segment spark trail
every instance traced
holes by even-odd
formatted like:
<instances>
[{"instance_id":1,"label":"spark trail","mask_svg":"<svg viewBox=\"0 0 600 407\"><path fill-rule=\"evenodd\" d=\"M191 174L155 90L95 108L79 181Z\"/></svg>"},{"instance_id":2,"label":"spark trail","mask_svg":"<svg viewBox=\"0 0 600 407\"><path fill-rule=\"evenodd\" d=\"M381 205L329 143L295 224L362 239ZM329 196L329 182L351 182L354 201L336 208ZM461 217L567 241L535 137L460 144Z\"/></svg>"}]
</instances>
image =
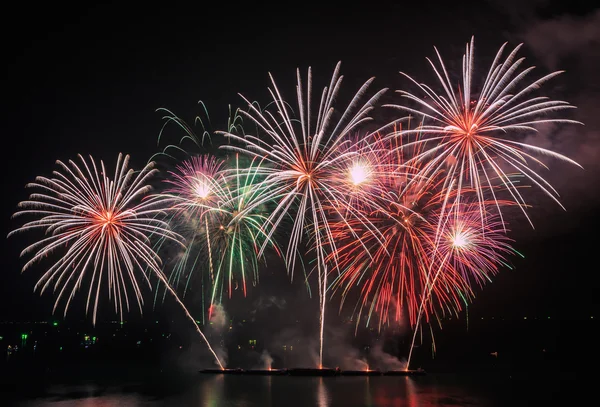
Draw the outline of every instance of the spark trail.
<instances>
[{"instance_id":1,"label":"spark trail","mask_svg":"<svg viewBox=\"0 0 600 407\"><path fill-rule=\"evenodd\" d=\"M35 286L42 293L51 287L57 294L53 312L62 300L66 300L65 315L74 296L87 283L86 313L92 310L92 322L96 322L101 289L106 285L109 299L122 320L124 311L129 311L131 294L142 313L143 297L140 285L144 284L151 288L150 281L144 270L149 270L164 284L191 321L221 367L221 363L206 338L169 284L161 270L161 261L150 245L150 235L181 242L181 236L173 232L160 217L163 212L161 199L142 199L151 190L148 181L156 172L151 162L136 174L133 169L128 169L129 156L119 154L113 178L110 178L102 160L99 167L91 156L89 163L80 155L80 165L71 160L67 164L57 161L60 170L54 171L52 179L40 176L27 186L41 191L30 195L29 200L19 203L19 209L13 217L32 216L37 219L26 222L9 234L43 229L46 236L22 250L21 256L33 254L31 259L24 265L23 271L58 251L66 251L40 278Z\"/></svg>"}]
</instances>

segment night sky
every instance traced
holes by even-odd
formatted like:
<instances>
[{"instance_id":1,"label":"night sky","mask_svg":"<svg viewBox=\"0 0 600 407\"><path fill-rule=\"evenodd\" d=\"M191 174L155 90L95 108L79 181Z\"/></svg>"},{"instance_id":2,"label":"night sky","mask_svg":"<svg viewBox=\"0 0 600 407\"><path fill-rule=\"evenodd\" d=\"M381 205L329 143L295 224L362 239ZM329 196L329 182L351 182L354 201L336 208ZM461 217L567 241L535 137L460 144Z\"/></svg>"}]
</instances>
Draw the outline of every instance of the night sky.
<instances>
[{"instance_id":1,"label":"night sky","mask_svg":"<svg viewBox=\"0 0 600 407\"><path fill-rule=\"evenodd\" d=\"M229 4L174 8L168 3L136 6L120 5L62 9L56 1L45 6L24 5L3 13L2 119L3 165L2 224L5 235L18 224L9 219L19 201L28 197L24 185L38 175L51 173L56 159L67 160L80 153L104 159L113 166L118 152L131 153L133 165L139 168L158 150L157 138L162 122L158 108L168 108L190 123L200 111L199 99L206 103L214 125L222 127L227 122L228 106L243 107L239 94L266 103L269 71L273 74L286 95L292 101L296 67L313 69L315 90L326 86L336 62L342 60L343 92L353 92L369 77L376 76L373 88L405 89L411 85L397 72L401 70L427 83L436 81L425 59L433 56L436 45L450 67L459 68L464 45L475 34L477 74L484 75L499 46L507 40L511 48L524 41L520 56L526 56L528 65L536 65L536 77L558 69L567 71L546 85L541 93L579 106L569 117L584 122L585 126L553 126L527 140L532 144L551 148L580 162L584 170L551 160L546 178L558 189L567 211L531 190L526 199L537 206L531 212L536 229L532 230L522 216L510 220L515 248L525 254L525 260L515 260L515 270L505 270L479 294L471 310L480 315L562 315L563 319L597 314L596 287L600 198L598 190L600 133L600 9L592 9L589 2L568 1L568 8L556 2L497 1L487 2L449 2L444 6L428 6L419 1L409 8L376 1L364 3L359 7L298 4L261 10L257 5L238 7ZM40 268L21 276L19 253L28 239L21 236L3 243L0 289L0 319L36 319L49 317L53 300L49 294L41 298L31 290ZM288 291L286 276L261 279L270 295Z\"/></svg>"}]
</instances>

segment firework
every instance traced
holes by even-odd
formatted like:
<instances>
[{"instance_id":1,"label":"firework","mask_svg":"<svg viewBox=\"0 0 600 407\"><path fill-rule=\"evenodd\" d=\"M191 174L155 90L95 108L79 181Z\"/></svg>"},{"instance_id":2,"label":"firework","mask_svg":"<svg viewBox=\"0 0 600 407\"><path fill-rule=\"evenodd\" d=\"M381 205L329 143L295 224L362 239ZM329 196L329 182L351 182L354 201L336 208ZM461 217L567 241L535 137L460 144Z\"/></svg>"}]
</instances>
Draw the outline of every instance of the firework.
<instances>
[{"instance_id":1,"label":"firework","mask_svg":"<svg viewBox=\"0 0 600 407\"><path fill-rule=\"evenodd\" d=\"M445 202L448 207L439 211L435 215L436 220L429 223L433 242L429 252L430 266L425 289L422 294L416 323L417 327L429 301L432 302L432 293L439 291L446 292L454 290L465 305L475 297L471 286L476 283L480 288L498 272L500 266L512 268L507 259L509 255L519 254L511 245L512 240L507 237L505 224L501 221L497 212L493 210L499 205L510 205L515 203L505 201L481 203L476 200L457 199L449 203ZM417 330L415 329L409 354L407 368L410 363ZM481 225L481 213L483 209L486 222ZM477 195L474 191L467 191L472 197ZM461 310L460 303L456 303L458 307L456 312Z\"/></svg>"},{"instance_id":2,"label":"firework","mask_svg":"<svg viewBox=\"0 0 600 407\"><path fill-rule=\"evenodd\" d=\"M338 241L336 255L340 273L333 284L334 292L342 291L342 307L352 287L359 287L361 292L356 308L358 312L357 327L363 311L367 307L368 325L373 313L379 314L379 328L393 319L399 321L406 306L411 326L415 324L422 294L428 278L432 240L429 222L433 213L441 207L440 189L444 179L442 171L427 178L420 177L420 167L409 167L404 164L412 155L407 149L398 148L399 139L383 139L377 135L363 141L378 153L371 155L369 150L359 156L357 160L368 163L369 168L383 168L377 177L377 193L369 195L368 200L362 200L362 209L367 213L371 224L375 226L381 235L380 240L360 223L355 220L351 223L355 234L360 235L360 239L354 238L343 222L333 221L331 227L333 237ZM436 306L449 300L448 295L439 290L439 301L429 303ZM333 260L334 255L330 254L328 260Z\"/></svg>"},{"instance_id":3,"label":"firework","mask_svg":"<svg viewBox=\"0 0 600 407\"><path fill-rule=\"evenodd\" d=\"M268 223L265 204L255 205L256 200L262 199L254 185L258 182L261 166L253 160L248 166L240 167L240 157L236 154L234 168L228 169L213 157L204 156L200 158L195 158L179 167L168 182L175 186L160 196L171 205L169 210L176 214L172 218L179 227L185 230L190 242L175 268L178 273L186 269L186 264L192 263L191 269L187 270L188 280L196 270L203 270L198 259L208 259L211 290L210 307L221 300L225 286L229 295L239 287L246 296L248 282L254 284L258 281L258 261L265 258L260 253L260 247L266 242L278 251L276 242L265 234L264 228Z\"/></svg>"},{"instance_id":4,"label":"firework","mask_svg":"<svg viewBox=\"0 0 600 407\"><path fill-rule=\"evenodd\" d=\"M221 171L224 165L223 161L209 155L203 155L192 157L176 167L175 171L169 171L169 177L165 181L169 186L165 193L157 195L167 204L170 215L169 222L177 227L179 233L186 237L186 243L185 250L174 266L169 278L170 283L176 286L185 281L184 295L187 290L195 269L200 268L198 264L203 262L205 256L208 252L208 263L211 281L214 281L214 268L210 243L210 225L216 221L210 218L207 208L218 207L219 198L218 193L225 181ZM159 242L158 247L163 246L164 240ZM206 250L196 250L201 246ZM204 247L205 241L208 247Z\"/></svg>"},{"instance_id":5,"label":"firework","mask_svg":"<svg viewBox=\"0 0 600 407\"><path fill-rule=\"evenodd\" d=\"M210 206L215 204L217 200L216 191L223 180L221 172L224 162L213 156L207 155L201 155L190 159L177 166L175 171L169 171L170 178L165 181L171 186L166 192L174 203L177 211L186 212L196 210L194 215L201 215L196 211L205 206Z\"/></svg>"},{"instance_id":6,"label":"firework","mask_svg":"<svg viewBox=\"0 0 600 407\"><path fill-rule=\"evenodd\" d=\"M214 303L219 290L222 297L223 288L227 285L230 297L234 289L241 288L245 297L247 290L248 282L257 283L259 279L258 269L260 260L265 260L264 256L260 249L264 245L274 248L276 252L280 252L277 244L273 237L266 234L269 225L268 214L268 205L264 203L256 204L262 197L259 189L255 187L259 180L260 164L253 160L246 166L241 167L239 154L235 154L235 166L231 169L225 171L224 177L226 181L218 190L219 206L207 208L207 215L213 215L213 221L212 245L205 245L218 254L216 275L211 304Z\"/></svg>"},{"instance_id":7,"label":"firework","mask_svg":"<svg viewBox=\"0 0 600 407\"><path fill-rule=\"evenodd\" d=\"M438 235L436 240L435 249L436 254L431 254L452 269L470 286L476 284L481 287L497 273L500 265L511 268L505 257L516 252L510 245L511 241L506 235L503 225L495 214L488 212L486 217L487 221L483 230L479 223L479 214L481 209L478 203L457 203L450 209L446 217L436 229ZM503 201L503 205L511 204ZM492 203L487 203L488 209Z\"/></svg>"},{"instance_id":8,"label":"firework","mask_svg":"<svg viewBox=\"0 0 600 407\"><path fill-rule=\"evenodd\" d=\"M462 206L452 183L448 186L445 168L438 168L437 172L424 177L422 167L426 165L426 161L413 161L412 167L405 164L420 154L424 145L409 139L381 137L377 134L362 141L380 153L371 155L366 148L355 160L368 163L369 168L385 168L377 177L379 194L371 194L367 202L362 202L362 209L382 236L382 240L376 239L359 221L350 221L353 230L361 239L354 238L344 223L332 221L330 227L333 236L337 241L337 253L328 255L329 262L335 259L340 272L332 285L334 294L341 291L343 307L353 287L361 291L355 308L357 329L364 310L367 314L367 327L374 313L379 315L379 328L393 320L399 321L406 310L411 328L418 326L422 317L427 323L433 316L439 321L438 314L458 314L474 297L473 285L482 286L498 269L498 265L506 263L503 256L512 251L505 235L498 230L497 214L490 213L490 202L484 202L486 224L477 228L478 212L476 202ZM462 202L473 198L475 192L465 188L462 192ZM500 200L494 203L503 207L514 203ZM448 213L454 214L450 220ZM404 140L408 146L401 145Z\"/></svg>"},{"instance_id":9,"label":"firework","mask_svg":"<svg viewBox=\"0 0 600 407\"><path fill-rule=\"evenodd\" d=\"M227 132L222 134L243 146L237 147L232 145L224 147L265 161L266 165L257 173L265 178L258 186L261 198L256 201L255 206L271 201L276 204L268 219L269 237L287 216L294 220L285 254L285 260L289 270L293 274L300 244L308 232L315 241L320 304L320 366L322 361L325 296L327 290L326 241L332 241L325 206L338 208L341 204L344 210L338 212L339 216L346 216L350 213L363 220L363 215L345 202L346 191L336 189L330 174L333 168L344 165L350 156L339 152L347 136L357 129L361 124L370 119L368 115L376 101L385 90L378 91L362 105L360 100L374 78L369 79L357 92L339 118L335 121L333 103L340 89L342 78L339 74L339 62L334 71L329 87L324 88L316 115L312 112L312 75L309 67L306 88L302 81L299 69L297 72L297 87L298 117L294 117L289 105L282 96L272 76L273 89L269 89L273 102L263 111L259 110L254 103L248 101L248 109L239 113L249 118L266 137L268 141L262 140L257 136L247 135L243 137Z\"/></svg>"},{"instance_id":10,"label":"firework","mask_svg":"<svg viewBox=\"0 0 600 407\"><path fill-rule=\"evenodd\" d=\"M534 154L548 156L577 165L575 161L555 152L518 141L512 136L515 131L537 131L534 126L546 123L579 123L565 118L550 118L548 114L574 108L568 102L551 100L544 96L530 97L532 92L562 72L554 72L530 83L525 80L534 67L521 69L524 58L515 59L521 44L503 59L504 44L499 50L480 89L473 88L474 54L474 39L472 38L463 57L462 84L455 91L442 58L436 48L439 66L428 59L441 85L442 93L438 94L434 89L402 73L418 87L423 96L400 90L401 95L417 104L417 108L395 105L388 105L423 117L423 124L417 128L393 133L393 137L416 133L424 135L416 143L427 145L422 152L411 159L408 164L420 161L427 161L422 170L424 176L434 173L442 167L447 167L447 186L454 182L457 196L461 197L463 188L475 190L480 204L485 200L484 191L488 191L497 202L497 188L508 192L510 199L517 203L530 223L525 200L519 191L517 178L524 178L538 187L560 205L557 192L530 164L536 164L547 168ZM500 211L499 203L496 210ZM483 208L480 215L484 215Z\"/></svg>"},{"instance_id":11,"label":"firework","mask_svg":"<svg viewBox=\"0 0 600 407\"><path fill-rule=\"evenodd\" d=\"M151 286L149 277L143 270L149 270L165 284L191 320L220 365L219 361L210 345L183 304L168 284L161 270L161 260L151 247L149 236L157 236L179 242L182 237L169 229L168 225L159 218L162 212L159 199L141 199L151 190L148 181L156 172L151 162L136 174L132 169L128 169L129 156L124 157L120 154L117 161L114 177L110 178L101 160L99 168L91 156L89 163L80 155L80 164L70 160L67 164L57 161L60 170L54 171L54 178L37 177L36 181L27 185L40 191L31 195L28 200L19 204L20 209L14 216L34 216L37 220L29 221L8 235L33 230L43 230L47 236L23 249L21 256L32 254L32 258L23 266L23 271L57 251L65 251L41 277L35 286L42 293L50 288L57 293L54 311L63 299L65 303L65 315L75 294L87 283L86 313L92 308L92 319L95 324L101 291L106 286L109 298L122 319L124 311L129 311L131 298L135 299L141 313L143 302L142 285Z\"/></svg>"},{"instance_id":12,"label":"firework","mask_svg":"<svg viewBox=\"0 0 600 407\"><path fill-rule=\"evenodd\" d=\"M367 133L360 137L347 137L346 141L340 145L337 155L344 158L339 160L337 165L331 167L329 174L330 183L336 190L343 191L347 197L336 207L341 211L352 208L348 213L349 217L356 217L356 211L362 214L380 208L379 203L383 200L389 205L389 187L405 180L408 175L402 162L397 161L398 153L394 154L390 153L390 142L381 138L378 133L372 134Z\"/></svg>"},{"instance_id":13,"label":"firework","mask_svg":"<svg viewBox=\"0 0 600 407\"><path fill-rule=\"evenodd\" d=\"M182 293L183 299L193 285L191 281L197 278L200 282L202 298L202 321L205 322L205 294L210 297L209 289L213 286L215 275L215 267L212 255L213 251L208 248L211 243L209 233L214 216L206 213L207 207L215 207L217 203L217 192L225 182L224 175L225 160L204 153L206 144L213 144L214 133L206 105L200 100L200 114L195 117L194 123L199 128L198 132L170 110L162 108L156 110L163 113L164 123L158 135L158 144L167 141L161 151L153 155L150 160L157 160L167 175L163 180L167 188L160 196L168 199L167 204L169 208L167 222L186 238L186 245L182 252L179 245L173 249L169 243L169 239L157 239L154 248L158 253L176 253L174 263L170 264L168 275L170 283L178 288L183 285ZM240 116L230 108L227 125L229 131L243 133ZM177 143L167 143L174 136L166 130L174 126ZM155 303L159 298L160 290L156 290ZM163 300L167 294L163 291Z\"/></svg>"}]
</instances>

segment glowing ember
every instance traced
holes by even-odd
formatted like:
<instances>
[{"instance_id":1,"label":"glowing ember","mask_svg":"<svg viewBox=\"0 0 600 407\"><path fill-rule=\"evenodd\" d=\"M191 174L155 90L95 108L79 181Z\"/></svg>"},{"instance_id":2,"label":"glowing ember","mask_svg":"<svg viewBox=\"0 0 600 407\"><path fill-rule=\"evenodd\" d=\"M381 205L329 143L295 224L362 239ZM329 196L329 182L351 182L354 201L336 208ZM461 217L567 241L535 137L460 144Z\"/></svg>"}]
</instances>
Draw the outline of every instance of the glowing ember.
<instances>
[{"instance_id":1,"label":"glowing ember","mask_svg":"<svg viewBox=\"0 0 600 407\"><path fill-rule=\"evenodd\" d=\"M105 211L99 216L98 217L98 221L104 226L109 226L115 223L115 217L112 211Z\"/></svg>"},{"instance_id":2,"label":"glowing ember","mask_svg":"<svg viewBox=\"0 0 600 407\"><path fill-rule=\"evenodd\" d=\"M358 185L366 181L369 177L369 172L367 168L364 164L359 163L355 163L350 169L350 177L354 185Z\"/></svg>"},{"instance_id":3,"label":"glowing ember","mask_svg":"<svg viewBox=\"0 0 600 407\"><path fill-rule=\"evenodd\" d=\"M210 195L211 191L210 187L207 182L205 182L201 179L197 179L193 188L194 188L194 192L198 198L203 199L205 199Z\"/></svg>"},{"instance_id":4,"label":"glowing ember","mask_svg":"<svg viewBox=\"0 0 600 407\"><path fill-rule=\"evenodd\" d=\"M453 246L460 248L466 247L469 243L469 241L467 235L463 232L457 232L452 238L452 242Z\"/></svg>"}]
</instances>

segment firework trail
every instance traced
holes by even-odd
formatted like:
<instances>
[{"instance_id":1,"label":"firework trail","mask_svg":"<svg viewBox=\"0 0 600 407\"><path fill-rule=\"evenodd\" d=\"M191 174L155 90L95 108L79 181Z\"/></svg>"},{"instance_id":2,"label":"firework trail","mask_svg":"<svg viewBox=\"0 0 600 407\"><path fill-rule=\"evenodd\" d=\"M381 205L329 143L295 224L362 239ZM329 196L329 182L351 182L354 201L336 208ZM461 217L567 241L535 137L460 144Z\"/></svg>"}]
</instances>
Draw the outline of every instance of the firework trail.
<instances>
[{"instance_id":1,"label":"firework trail","mask_svg":"<svg viewBox=\"0 0 600 407\"><path fill-rule=\"evenodd\" d=\"M367 308L367 326L375 312L379 317L379 329L393 319L398 322L406 308L410 326L415 326L421 300L429 279L431 250L435 234L431 232L435 222L435 215L442 209L445 172L441 169L425 178L421 175L423 162L415 162L413 166L405 165L412 157L419 154L422 146L407 140L411 147L401 148L402 138L388 138L375 134L362 141L371 147L358 160L369 162L368 167L384 169L377 176L377 192L362 199L362 210L367 213L371 224L375 226L383 238L377 239L357 222L351 222L355 233L362 236L360 240L352 237L343 223L333 221L331 226L332 234L338 242L337 262L340 273L332 285L334 293L341 292L342 297L341 308L353 287L360 287L361 293L355 308L358 312L357 329L363 312ZM434 300L429 302L425 311L427 318L438 309L460 309L460 300L470 289L460 277L452 273L446 273L432 294ZM330 254L328 261L334 259ZM369 154L376 150L378 154Z\"/></svg>"},{"instance_id":2,"label":"firework trail","mask_svg":"<svg viewBox=\"0 0 600 407\"><path fill-rule=\"evenodd\" d=\"M517 203L527 219L531 223L526 211L526 203L518 188L517 178L524 178L538 187L561 206L556 190L529 165L534 164L547 168L534 154L552 157L579 166L575 161L553 151L520 142L508 136L517 131L537 131L534 126L545 123L580 123L575 121L562 118L550 118L548 114L574 108L568 102L551 100L544 96L530 97L531 93L562 72L554 72L532 82L526 82L527 76L535 67L521 68L524 58L515 59L521 44L503 59L504 44L498 52L479 91L473 87L474 55L474 37L463 55L462 85L455 90L439 52L435 49L439 66L428 59L443 90L439 94L428 85L419 83L406 74L402 73L418 87L423 96L405 91L398 91L402 96L417 104L417 108L395 105L386 105L415 114L423 119L422 125L417 128L393 133L392 137L418 133L424 136L414 143L426 145L422 152L408 161L409 165L419 161L427 161L423 168L424 177L448 165L446 191L453 182L459 201L464 187L475 190L478 200L482 207L480 214L484 223L484 190L491 192L493 200L498 201L495 190L499 188L508 192L512 200ZM500 219L504 223L499 203L496 204Z\"/></svg>"},{"instance_id":3,"label":"firework trail","mask_svg":"<svg viewBox=\"0 0 600 407\"><path fill-rule=\"evenodd\" d=\"M196 265L199 258L209 258L212 291L209 310L220 301L225 287L230 297L235 289L241 288L245 297L247 290L247 283L258 283L259 260L265 259L260 253L260 248L265 242L279 252L276 242L265 234L264 227L268 225L267 204L255 204L256 200L261 199L258 189L254 187L259 178L260 164L253 160L246 166L240 167L240 157L236 153L234 168L225 168L221 162L207 156L196 158L178 167L178 171L172 173L172 178L168 182L175 186L160 196L169 204L169 210L176 214L172 219L183 228L191 230L192 240L178 264L183 265L188 262L195 245L197 249L190 274L201 268Z\"/></svg>"},{"instance_id":4,"label":"firework trail","mask_svg":"<svg viewBox=\"0 0 600 407\"><path fill-rule=\"evenodd\" d=\"M172 210L175 205L177 209L168 212L167 222L186 238L185 250L180 251L181 246L176 246L176 260L168 274L170 283L177 287L183 285L182 295L184 299L195 277L200 280L202 300L202 320L205 324L205 313L206 298L214 284L215 270L209 234L212 216L205 214L206 208L217 206L217 196L215 192L220 188L221 182L225 183L224 173L225 160L205 153L207 144L213 144L214 133L206 105L200 100L200 114L195 117L194 122L199 131L195 132L193 128L170 110L162 108L156 110L162 113L164 122L158 136L158 145L167 140L166 146L149 160L159 162L167 176L162 179L164 185L168 185L166 193ZM240 116L229 107L227 130L244 134ZM158 239L154 247L156 252L170 252L169 239ZM205 256L208 256L208 273L204 273ZM174 126L176 131L174 136L166 130ZM176 137L177 143L168 143L171 138ZM159 290L156 290L155 303L159 298ZM166 295L164 290L163 301Z\"/></svg>"},{"instance_id":5,"label":"firework trail","mask_svg":"<svg viewBox=\"0 0 600 407\"><path fill-rule=\"evenodd\" d=\"M355 233L361 236L360 241L350 234L346 225L338 221L333 221L331 227L333 237L338 241L338 264L340 273L332 285L335 293L341 290L342 300L340 307L344 305L347 296L353 287L360 287L361 294L354 310L358 309L357 328L363 311L368 306L367 326L373 313L379 314L379 328L384 324L389 323L392 311L394 320L399 321L406 303L411 327L415 324L421 297L428 277L430 248L433 243L429 224L432 214L441 207L440 189L444 179L442 171L427 178L420 177L420 167L407 167L404 163L412 156L407 149L398 148L399 139L378 139L364 141L370 145L377 145L381 153L359 158L371 168L382 167L386 169L377 176L379 194L374 194L362 201L362 207L384 239L379 240L358 222L351 222ZM439 304L449 300L445 291L438 289ZM327 260L333 260L331 253Z\"/></svg>"},{"instance_id":6,"label":"firework trail","mask_svg":"<svg viewBox=\"0 0 600 407\"><path fill-rule=\"evenodd\" d=\"M167 205L168 211L171 215L169 222L177 228L181 234L185 236L187 242L184 252L175 265L169 279L172 284L176 286L185 278L184 296L192 277L200 259L201 263L207 253L210 279L214 284L214 267L210 242L210 225L215 222L207 211L207 208L218 207L219 198L217 194L225 180L221 171L225 162L209 155L201 155L185 161L176 167L175 171L169 171L169 176L165 181L170 187L162 194L158 194ZM199 246L206 250L196 250Z\"/></svg>"},{"instance_id":7,"label":"firework trail","mask_svg":"<svg viewBox=\"0 0 600 407\"><path fill-rule=\"evenodd\" d=\"M334 102L340 89L342 78L339 74L339 62L333 73L329 87L323 89L316 116L312 109L312 75L309 67L306 85L302 82L300 71L297 69L297 85L296 90L298 107L297 116L292 112L271 75L272 86L269 90L273 100L263 111L245 98L249 108L240 111L241 115L249 118L266 137L268 141L262 140L257 136L247 135L243 137L227 132L221 133L243 147L229 145L224 148L244 153L259 160L264 160L265 164L257 173L265 178L257 187L261 197L254 204L259 205L268 202L275 202L275 207L269 216L267 236L271 236L287 216L294 220L284 258L293 278L298 249L305 235L309 234L315 242L320 303L320 364L322 367L324 316L328 269L325 262L326 252L325 242L332 241L328 223L328 214L324 206L343 208L338 214L343 217L350 214L366 221L364 215L345 202L346 191L338 190L329 174L334 167L343 165L353 154L339 154L347 136L370 118L368 114L385 89L378 91L362 105L360 101L374 78L369 79L356 93L338 119L334 118Z\"/></svg>"},{"instance_id":8,"label":"firework trail","mask_svg":"<svg viewBox=\"0 0 600 407\"><path fill-rule=\"evenodd\" d=\"M147 182L156 172L151 162L136 174L132 169L128 169L129 156L119 154L113 178L109 177L102 160L99 167L91 156L89 163L80 155L80 165L71 160L66 164L57 160L60 170L54 171L53 178L37 177L36 181L26 186L41 190L19 204L20 209L13 216L35 216L36 220L28 221L8 235L33 230L44 230L47 236L22 250L21 256L32 254L32 258L23 266L23 271L59 250L66 249L66 253L55 262L41 277L35 286L42 293L51 287L54 292L58 292L53 311L66 298L65 315L74 296L87 283L86 314L92 307L92 319L95 324L101 289L107 285L108 295L122 321L124 310L129 311L131 295L142 312L143 297L140 285L151 287L149 276L143 271L148 269L162 281L192 322L221 367L221 363L192 317L166 280L161 270L161 260L150 245L150 236L157 236L179 242L182 237L171 231L166 223L157 217L162 213L160 199L142 199L151 189Z\"/></svg>"},{"instance_id":9,"label":"firework trail","mask_svg":"<svg viewBox=\"0 0 600 407\"><path fill-rule=\"evenodd\" d=\"M425 289L422 295L415 326L418 327L427 303L431 301L431 294L441 288L437 285L448 285L443 281L449 276L453 276L452 280L462 282L462 289L458 289L463 303L467 304L475 297L471 287L476 283L480 288L499 272L499 266L511 267L507 260L508 255L519 254L511 245L512 240L506 236L506 226L496 210L498 205L503 206L517 204L510 201L487 201L482 204L476 199L467 198L459 200L457 196L452 202L443 202L447 207L436 212L437 221L430 222L430 233L433 237L433 243L428 256L430 260L428 277ZM415 328L406 368L409 368L417 332ZM477 191L464 191L473 198L477 196ZM485 223L481 223L481 211L484 210Z\"/></svg>"},{"instance_id":10,"label":"firework trail","mask_svg":"<svg viewBox=\"0 0 600 407\"><path fill-rule=\"evenodd\" d=\"M201 114L195 117L194 123L198 125L201 131L199 136L184 120L168 109L162 108L156 110L162 113L164 122L159 133L156 144L160 145L161 141L167 138L166 129L171 125L183 131L183 135L178 139L178 143L174 144L168 144L159 152L153 155L149 161L158 161L158 157L167 157L172 160L179 162L183 156L184 160L194 156L194 154L190 154L190 147L194 150L205 151L205 143L212 144L212 137L215 133L211 129L212 125L206 105L201 101L198 102L201 107ZM242 123L242 119L237 110L233 112L230 105L227 123L227 128L229 132L244 133Z\"/></svg>"}]
</instances>

